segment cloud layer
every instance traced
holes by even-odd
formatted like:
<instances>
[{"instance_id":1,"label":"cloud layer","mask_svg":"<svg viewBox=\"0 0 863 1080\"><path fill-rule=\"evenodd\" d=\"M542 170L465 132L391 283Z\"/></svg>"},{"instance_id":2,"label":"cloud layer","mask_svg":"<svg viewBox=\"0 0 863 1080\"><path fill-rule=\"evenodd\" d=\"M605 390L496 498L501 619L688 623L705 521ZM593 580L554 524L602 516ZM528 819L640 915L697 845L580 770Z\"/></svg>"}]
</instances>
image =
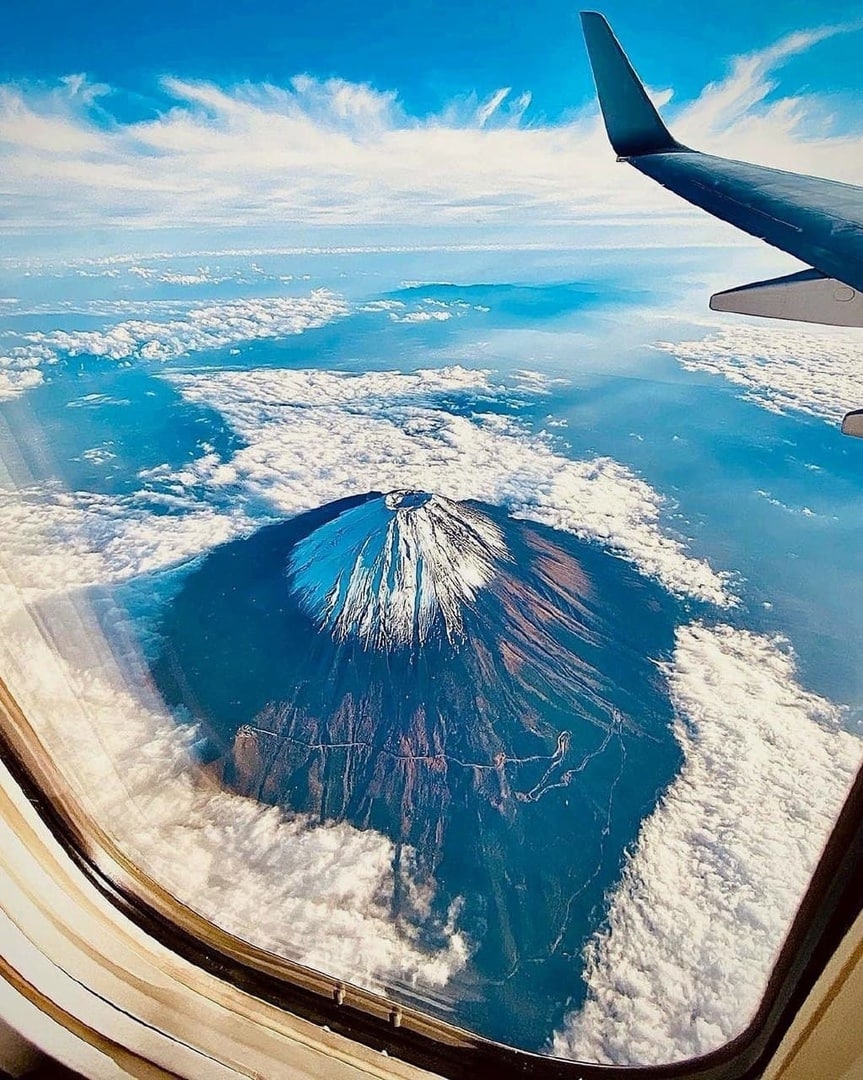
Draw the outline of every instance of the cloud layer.
<instances>
[{"instance_id":1,"label":"cloud layer","mask_svg":"<svg viewBox=\"0 0 863 1080\"><path fill-rule=\"evenodd\" d=\"M342 297L320 288L303 297L254 298L185 305L182 316L159 320L146 317L126 320L100 330L31 332L18 344L10 345L0 357L0 401L14 396L40 383L43 379L42 366L55 363L63 356L87 355L117 360L167 361L190 353L222 349L241 342L282 338L326 323L347 313L347 306Z\"/></svg>"},{"instance_id":2,"label":"cloud layer","mask_svg":"<svg viewBox=\"0 0 863 1080\"><path fill-rule=\"evenodd\" d=\"M507 506L513 513L604 543L621 552L676 593L723 605L733 603L726 580L706 564L687 555L681 543L659 527L662 500L646 483L610 458L574 462L556 453L547 440L528 436L521 426L502 416L481 413L482 401L522 399L524 388L495 387L490 373L455 367L406 374L387 372L350 375L318 371L266 370L168 377L188 401L216 408L248 445L226 463L211 455L173 477L181 485L213 490L234 489L270 503L282 514L292 514L359 491L419 487L456 499L475 498ZM457 396L479 397L472 418L455 415L439 407ZM535 376L526 380L531 396L536 394Z\"/></svg>"},{"instance_id":3,"label":"cloud layer","mask_svg":"<svg viewBox=\"0 0 863 1080\"><path fill-rule=\"evenodd\" d=\"M738 325L707 334L703 339L678 342L658 342L656 346L676 357L684 369L720 375L743 390L743 396L775 412L802 411L833 422L839 421L846 412L863 406L863 356L861 352L859 331L824 327L815 332L808 332L798 327Z\"/></svg>"},{"instance_id":4,"label":"cloud layer","mask_svg":"<svg viewBox=\"0 0 863 1080\"><path fill-rule=\"evenodd\" d=\"M587 947L588 1002L553 1037L554 1054L618 1064L663 1064L715 1050L739 1033L754 1013L763 994L767 976L861 760L861 740L839 729L840 712L830 703L802 689L796 681L794 660L784 643L726 626L710 628L696 624L680 628L669 678L677 715L675 732L684 752L683 769L642 829L609 908L607 926Z\"/></svg>"},{"instance_id":5,"label":"cloud layer","mask_svg":"<svg viewBox=\"0 0 863 1080\"><path fill-rule=\"evenodd\" d=\"M700 221L667 194L615 165L593 107L565 122L550 124L525 119L528 97L513 100L505 88L485 101L453 102L438 115L419 118L406 113L394 91L332 79L321 81L299 75L286 86L244 84L230 88L170 76L160 88L171 104L155 119L128 123L109 116L107 90L76 75L49 87L9 85L0 88L0 138L5 228L114 226L119 227L206 226L394 224L468 226L521 224L534 227L591 220L633 222L652 212L657 236L670 215L687 222ZM777 97L775 70L789 58L842 28L795 33L763 51L733 60L726 79L706 87L698 99L669 117L679 136L704 149L856 182L863 178L860 132L823 134L830 106L816 96Z\"/></svg>"},{"instance_id":6,"label":"cloud layer","mask_svg":"<svg viewBox=\"0 0 863 1080\"><path fill-rule=\"evenodd\" d=\"M86 492L65 492L56 487L42 486L16 491L0 489L0 517L5 535L0 545L0 560L13 567L16 586L24 600L87 586L124 582L134 577L176 565L255 527L240 508L232 511L214 507L188 496L175 500L182 512L162 513L165 501L142 493L124 497L112 497Z\"/></svg>"}]
</instances>

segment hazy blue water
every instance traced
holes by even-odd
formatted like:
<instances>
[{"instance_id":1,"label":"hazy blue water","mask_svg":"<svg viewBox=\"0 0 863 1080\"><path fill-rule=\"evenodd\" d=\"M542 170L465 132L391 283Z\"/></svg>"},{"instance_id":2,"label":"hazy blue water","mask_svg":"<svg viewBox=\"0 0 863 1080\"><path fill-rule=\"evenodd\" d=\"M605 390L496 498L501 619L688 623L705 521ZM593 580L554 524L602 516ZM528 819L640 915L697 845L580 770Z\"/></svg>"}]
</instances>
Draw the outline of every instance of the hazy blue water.
<instances>
[{"instance_id":1,"label":"hazy blue water","mask_svg":"<svg viewBox=\"0 0 863 1080\"><path fill-rule=\"evenodd\" d=\"M91 358L77 370L63 363L52 370L49 381L19 398L2 404L2 413L11 430L30 432L30 437L19 442L19 450L28 470L35 479L57 478L70 489L110 495L126 495L143 489L141 473L164 465L176 470L202 456L205 444L227 459L243 444L216 411L185 402L175 388L150 369L117 368L117 363Z\"/></svg>"},{"instance_id":2,"label":"hazy blue water","mask_svg":"<svg viewBox=\"0 0 863 1080\"><path fill-rule=\"evenodd\" d=\"M746 610L738 618L751 628L785 632L794 644L806 684L828 697L856 706L863 695L863 632L855 599L863 585L863 566L859 538L863 524L863 491L860 481L863 458L860 449L823 421L803 415L779 416L745 400L719 380L681 379L669 357L646 356L644 378L602 380L592 376L554 401L553 412L567 419L566 452L578 456L595 449L631 466L673 502L669 523L689 539L690 551L738 575ZM650 383L651 374L665 382Z\"/></svg>"}]
</instances>

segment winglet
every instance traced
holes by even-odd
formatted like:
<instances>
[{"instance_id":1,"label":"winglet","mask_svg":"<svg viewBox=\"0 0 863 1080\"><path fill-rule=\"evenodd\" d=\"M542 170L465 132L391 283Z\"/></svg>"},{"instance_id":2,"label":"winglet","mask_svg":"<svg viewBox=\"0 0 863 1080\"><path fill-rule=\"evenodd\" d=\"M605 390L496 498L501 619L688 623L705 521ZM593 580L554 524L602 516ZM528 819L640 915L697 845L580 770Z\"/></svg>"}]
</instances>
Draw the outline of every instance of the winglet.
<instances>
[{"instance_id":1,"label":"winglet","mask_svg":"<svg viewBox=\"0 0 863 1080\"><path fill-rule=\"evenodd\" d=\"M604 122L612 146L620 158L686 149L672 137L646 93L642 84L604 17L597 12L581 12L582 26Z\"/></svg>"}]
</instances>

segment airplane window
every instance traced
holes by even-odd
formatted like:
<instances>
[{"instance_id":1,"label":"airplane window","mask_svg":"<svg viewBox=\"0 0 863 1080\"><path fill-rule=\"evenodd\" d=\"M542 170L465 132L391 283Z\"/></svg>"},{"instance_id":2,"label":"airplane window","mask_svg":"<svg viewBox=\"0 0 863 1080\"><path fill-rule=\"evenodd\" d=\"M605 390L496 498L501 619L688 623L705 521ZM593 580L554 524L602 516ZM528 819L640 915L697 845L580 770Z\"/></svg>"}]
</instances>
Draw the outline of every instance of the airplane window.
<instances>
[{"instance_id":1,"label":"airplane window","mask_svg":"<svg viewBox=\"0 0 863 1080\"><path fill-rule=\"evenodd\" d=\"M606 158L596 117L525 125L499 101L423 124L387 110L367 86L309 81L284 92L171 83L157 119L98 118L93 98L68 108L20 88L32 125L62 125L70 159L49 175L48 202L110 225L126 197L169 231L112 230L104 249L57 251L22 235L35 211L18 156L13 205L23 232L0 262L0 677L71 797L142 875L232 936L345 985L494 1042L554 1059L643 1066L685 1061L721 1048L747 1028L863 758L863 629L858 615L861 445L838 430L843 414L859 405L859 328L799 326L707 311L705 283L730 287L754 262L779 273L785 257L743 244L612 162L586 194L544 193L540 170L561 168L556 138ZM226 158L271 121L311 140L302 163L279 157L279 171L332 175L333 227L322 195L303 188L291 213L318 214L320 240L204 243L176 215L216 211L184 172L169 206L109 172L143 154L149 184L167 161L203 169L216 153L228 178L217 197L232 208L252 176ZM437 232L407 219L404 240L382 226L355 243L347 209L411 198L450 201ZM470 162L479 208L440 171L417 179L433 139L446 137L451 171ZM79 154L109 183L105 207L60 182ZM266 162L261 190L275 207L289 197ZM553 207L530 234L531 208L546 199ZM623 192L606 215L599 199L609 183ZM352 147L359 160L345 164L327 139ZM528 226L511 227L507 200L527 214ZM383 163L382 145L403 146L400 163ZM360 130L374 105L374 135Z\"/></svg>"}]
</instances>

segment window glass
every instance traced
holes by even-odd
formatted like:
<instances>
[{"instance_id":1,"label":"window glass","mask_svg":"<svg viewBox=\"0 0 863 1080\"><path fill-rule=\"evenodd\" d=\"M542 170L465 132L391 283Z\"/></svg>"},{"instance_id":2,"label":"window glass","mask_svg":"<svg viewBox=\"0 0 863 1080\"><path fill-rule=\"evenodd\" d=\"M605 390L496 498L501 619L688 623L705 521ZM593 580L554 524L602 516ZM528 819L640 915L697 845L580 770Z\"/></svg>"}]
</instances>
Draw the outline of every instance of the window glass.
<instances>
[{"instance_id":1,"label":"window glass","mask_svg":"<svg viewBox=\"0 0 863 1080\"><path fill-rule=\"evenodd\" d=\"M86 83L50 91L16 84L7 115L29 117L9 162L14 228L0 278L0 673L78 802L142 870L207 919L253 944L523 1050L611 1064L668 1064L720 1047L746 1027L861 759L861 443L841 437L836 421L859 401L859 332L769 324L705 312L710 289L774 272L778 258L753 245L725 247L727 234L614 171L593 119L534 117L497 99L414 115L368 85L308 80L286 87L165 83L155 105L106 103ZM277 169L260 148L274 126L302 158L280 151ZM262 240L259 219L294 222ZM32 228L56 219L57 243Z\"/></svg>"}]
</instances>

